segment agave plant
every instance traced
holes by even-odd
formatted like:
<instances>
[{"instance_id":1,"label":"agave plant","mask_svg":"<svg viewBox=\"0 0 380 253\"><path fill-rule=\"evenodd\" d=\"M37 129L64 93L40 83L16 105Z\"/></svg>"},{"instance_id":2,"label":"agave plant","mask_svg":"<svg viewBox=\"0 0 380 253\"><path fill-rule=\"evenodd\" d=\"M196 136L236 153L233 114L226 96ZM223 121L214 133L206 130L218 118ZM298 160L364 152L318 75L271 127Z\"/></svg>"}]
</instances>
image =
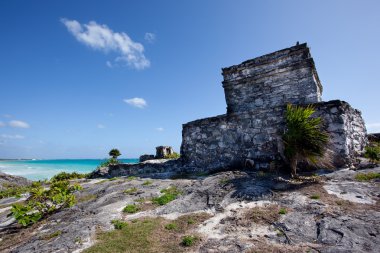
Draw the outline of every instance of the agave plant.
<instances>
[{"instance_id":1,"label":"agave plant","mask_svg":"<svg viewBox=\"0 0 380 253\"><path fill-rule=\"evenodd\" d=\"M318 165L319 161L325 154L329 138L329 134L321 129L322 123L322 119L318 117L313 118L311 117L315 110L313 106L302 107L300 106L294 106L288 103L286 113L286 130L283 136L284 148L284 153L288 160L291 170L292 177L297 176L297 166L298 162L303 161L314 165Z\"/></svg>"}]
</instances>

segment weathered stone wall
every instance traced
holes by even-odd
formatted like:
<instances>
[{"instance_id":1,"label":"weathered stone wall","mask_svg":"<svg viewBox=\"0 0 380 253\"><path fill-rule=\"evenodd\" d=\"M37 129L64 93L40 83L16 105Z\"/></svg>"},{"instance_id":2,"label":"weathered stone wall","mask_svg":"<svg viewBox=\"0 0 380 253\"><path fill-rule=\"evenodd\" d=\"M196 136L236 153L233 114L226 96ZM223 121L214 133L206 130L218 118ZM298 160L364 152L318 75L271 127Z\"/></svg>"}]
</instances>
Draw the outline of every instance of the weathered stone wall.
<instances>
[{"instance_id":1,"label":"weathered stone wall","mask_svg":"<svg viewBox=\"0 0 380 253\"><path fill-rule=\"evenodd\" d=\"M285 126L284 116L285 112L285 105L271 108L263 109L240 113L232 113L194 121L183 125L181 155L185 163L192 167L196 167L206 171L216 169L239 167L243 166L245 159L254 159L256 168L269 168L271 161L282 161L282 136ZM352 164L356 155L362 152L366 143L366 132L360 111L353 109L347 102L336 100L328 102L314 103L316 110L315 116L323 117L325 128L330 134L331 143L329 147L333 155L333 163L335 167L344 167Z\"/></svg>"},{"instance_id":2,"label":"weathered stone wall","mask_svg":"<svg viewBox=\"0 0 380 253\"><path fill-rule=\"evenodd\" d=\"M321 101L322 86L319 80L310 51L306 44L302 44L253 59L231 67L225 68L222 71L224 79L223 84L227 106L227 113L243 112L255 109L270 108L283 105L288 103L297 104L315 103Z\"/></svg>"},{"instance_id":3,"label":"weathered stone wall","mask_svg":"<svg viewBox=\"0 0 380 253\"><path fill-rule=\"evenodd\" d=\"M326 130L329 134L331 143L330 148L333 152L333 164L337 167L342 167L351 165L355 163L355 158L364 152L364 149L368 142L365 124L361 116L361 112L351 107L347 102L336 100L332 101L314 104L317 110L314 116L322 117L325 123Z\"/></svg>"},{"instance_id":4,"label":"weathered stone wall","mask_svg":"<svg viewBox=\"0 0 380 253\"><path fill-rule=\"evenodd\" d=\"M279 140L283 122L282 116L284 107L277 107L275 108L265 109L243 113L233 113L194 121L183 125L181 153L181 158L191 166L198 167L206 170L213 169L231 167L242 167L243 163L246 158L250 158L255 160L256 166L261 167L259 160L266 166L269 161L278 159L277 144Z\"/></svg>"}]
</instances>

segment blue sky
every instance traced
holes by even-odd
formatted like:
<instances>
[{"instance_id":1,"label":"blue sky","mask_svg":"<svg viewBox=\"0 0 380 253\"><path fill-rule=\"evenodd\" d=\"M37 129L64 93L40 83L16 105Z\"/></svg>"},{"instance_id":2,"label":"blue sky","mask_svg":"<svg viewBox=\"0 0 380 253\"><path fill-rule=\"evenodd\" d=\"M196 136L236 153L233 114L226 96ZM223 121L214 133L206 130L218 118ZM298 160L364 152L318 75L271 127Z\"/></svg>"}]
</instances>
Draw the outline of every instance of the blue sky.
<instances>
[{"instance_id":1,"label":"blue sky","mask_svg":"<svg viewBox=\"0 0 380 253\"><path fill-rule=\"evenodd\" d=\"M372 1L193 1L32 1L0 1L0 89L0 158L104 158L110 148L116 147L120 149L124 157L136 157L144 153L153 153L157 145L171 145L179 152L182 124L197 119L225 113L226 106L222 86L221 68L293 45L298 41L307 42L311 49L321 81L324 86L323 100L342 99L361 111L370 132L380 132L379 100L380 88L377 74L380 68L380 1Z\"/></svg>"}]
</instances>

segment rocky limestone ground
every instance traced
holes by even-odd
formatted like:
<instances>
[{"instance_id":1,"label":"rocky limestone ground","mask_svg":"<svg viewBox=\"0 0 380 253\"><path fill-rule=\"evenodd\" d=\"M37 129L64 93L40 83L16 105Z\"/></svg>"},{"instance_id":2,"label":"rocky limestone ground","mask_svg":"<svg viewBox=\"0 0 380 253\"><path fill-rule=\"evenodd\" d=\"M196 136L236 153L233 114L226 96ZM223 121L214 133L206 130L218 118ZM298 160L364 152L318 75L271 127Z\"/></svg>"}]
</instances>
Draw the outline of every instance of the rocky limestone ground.
<instances>
[{"instance_id":1,"label":"rocky limestone ground","mask_svg":"<svg viewBox=\"0 0 380 253\"><path fill-rule=\"evenodd\" d=\"M342 170L321 176L316 182L300 183L290 183L285 180L277 180L278 176L260 172L249 172L239 171L223 172L196 179L157 179L124 177L109 179L78 180L84 188L77 194L78 204L71 208L62 210L27 228L22 228L14 222L13 218L7 216L12 202L24 200L12 198L0 200L0 252L80 252L99 243L98 236L101 231L110 231L114 230L111 220L120 219L133 222L147 217L158 218L164 225L188 215L203 214L198 224L188 226L186 232L197 235L200 239L196 244L190 247L181 246L180 236L174 233L163 235L162 242L170 242L176 248L154 251L132 250L126 252L379 252L380 238L380 195L379 178L368 182L360 182L354 179L357 173L380 172L379 168L358 171ZM182 193L177 199L162 206L154 205L148 200L161 195L160 190L176 186ZM137 204L141 207L138 213L129 214L123 213L122 209L129 204ZM123 252L115 248L106 252Z\"/></svg>"},{"instance_id":2,"label":"rocky limestone ground","mask_svg":"<svg viewBox=\"0 0 380 253\"><path fill-rule=\"evenodd\" d=\"M16 186L23 186L31 184L31 182L25 178L23 177L11 175L4 173L0 172L0 190L4 189L6 185L7 186L11 186L9 185Z\"/></svg>"}]
</instances>

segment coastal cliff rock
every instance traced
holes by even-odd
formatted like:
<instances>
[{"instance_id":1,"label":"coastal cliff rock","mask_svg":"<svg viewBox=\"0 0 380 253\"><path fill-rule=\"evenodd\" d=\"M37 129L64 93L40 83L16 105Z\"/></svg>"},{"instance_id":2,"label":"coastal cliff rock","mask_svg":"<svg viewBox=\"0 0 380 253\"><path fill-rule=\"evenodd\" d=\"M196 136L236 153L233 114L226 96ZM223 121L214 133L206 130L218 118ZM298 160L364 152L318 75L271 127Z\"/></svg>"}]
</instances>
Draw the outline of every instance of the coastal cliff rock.
<instances>
[{"instance_id":1,"label":"coastal cliff rock","mask_svg":"<svg viewBox=\"0 0 380 253\"><path fill-rule=\"evenodd\" d=\"M356 179L359 173L380 173L380 168L359 171L343 170L323 175L317 181L295 184L279 179L278 175L259 172L236 171L222 172L208 176L200 176L196 179L156 179L137 177L123 177L108 179L88 179L76 180L85 188L77 194L78 203L74 207L63 210L28 228L22 228L16 224L12 218L7 216L10 207L0 207L0 252L81 252L89 247L95 253L97 244L102 242L96 239L101 231L114 231L111 220L120 219L133 224L139 220L150 219L162 223L162 229L155 230L150 238L169 238L160 244L161 252L327 252L377 252L380 241L380 183L379 179L360 181ZM185 234L179 230L166 230L164 226L188 217L199 217L203 215L199 223L189 226L185 233L196 234L200 239L197 244L189 248L181 246L181 239ZM149 200L161 195L160 190L174 187L182 193L174 200L164 205L154 205ZM121 212L126 205L136 205L141 207L136 213L130 214ZM138 252L131 248L129 252ZM119 252L116 247L112 252ZM153 250L145 252L158 252Z\"/></svg>"},{"instance_id":2,"label":"coastal cliff rock","mask_svg":"<svg viewBox=\"0 0 380 253\"><path fill-rule=\"evenodd\" d=\"M26 186L31 184L31 181L23 177L19 176L10 175L2 172L0 172L0 190L10 186Z\"/></svg>"}]
</instances>

